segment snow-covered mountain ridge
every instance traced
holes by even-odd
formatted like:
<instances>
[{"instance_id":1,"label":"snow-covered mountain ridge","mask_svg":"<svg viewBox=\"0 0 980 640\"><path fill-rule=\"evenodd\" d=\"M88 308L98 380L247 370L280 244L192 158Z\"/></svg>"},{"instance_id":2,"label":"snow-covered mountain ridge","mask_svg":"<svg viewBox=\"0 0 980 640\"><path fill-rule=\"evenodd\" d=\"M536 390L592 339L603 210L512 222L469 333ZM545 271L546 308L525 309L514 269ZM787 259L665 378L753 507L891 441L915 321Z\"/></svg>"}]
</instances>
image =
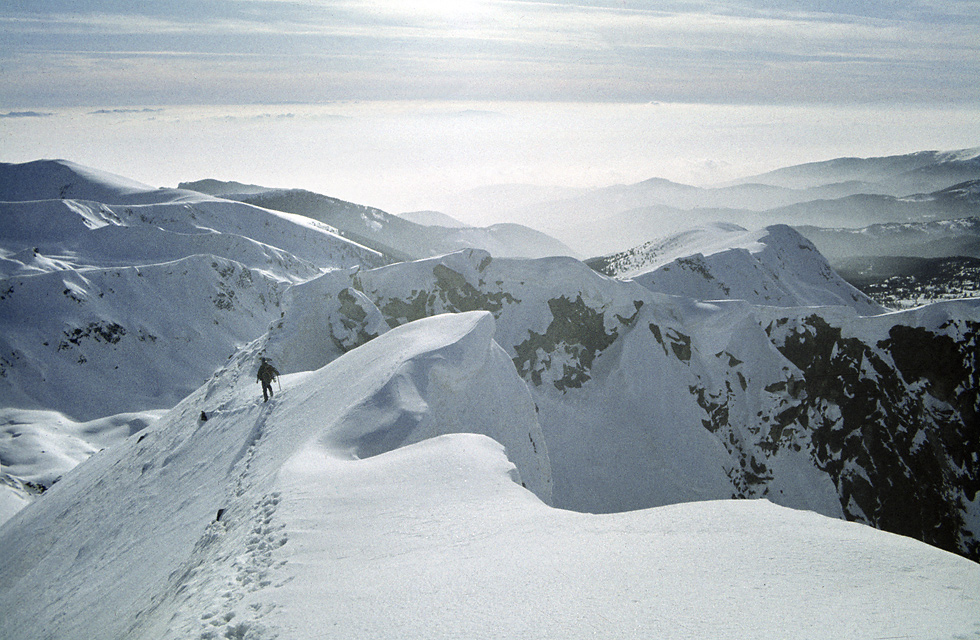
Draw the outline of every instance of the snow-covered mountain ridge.
<instances>
[{"instance_id":1,"label":"snow-covered mountain ridge","mask_svg":"<svg viewBox=\"0 0 980 640\"><path fill-rule=\"evenodd\" d=\"M974 505L978 472L971 424L975 424L977 364L975 352L980 304L963 301L899 314L863 317L846 307L800 308L759 307L739 302L700 303L652 292L637 283L612 281L571 260L507 261L472 252L357 273L355 283L391 323L398 324L437 313L486 308L498 317L497 341L506 349L531 388L552 457L556 505L587 511L615 511L685 500L761 495L786 506L807 508L903 532L976 557L978 512ZM894 502L910 511L894 515L885 506ZM856 489L874 477L870 491ZM906 354L925 359L911 365ZM871 424L883 431L872 435Z\"/></svg>"},{"instance_id":2,"label":"snow-covered mountain ridge","mask_svg":"<svg viewBox=\"0 0 980 640\"><path fill-rule=\"evenodd\" d=\"M798 231L815 244L823 255L833 262L859 257L877 256L933 258L951 256L980 257L980 217L975 216L965 218L925 222L892 223L873 225L862 228L832 228L808 226L799 227Z\"/></svg>"},{"instance_id":3,"label":"snow-covered mountain ridge","mask_svg":"<svg viewBox=\"0 0 980 640\"><path fill-rule=\"evenodd\" d=\"M0 248L3 279L0 288L0 368L4 381L0 394L2 405L58 410L83 421L125 411L170 408L208 377L217 363L266 329L269 322L280 314L279 301L288 285L314 277L323 269L383 264L381 256L338 236L313 220L186 192L136 191L122 179L104 179L97 173L82 171L73 179L64 171L77 169L71 163L45 162L2 167L0 210L5 230ZM105 194L106 202L66 199L3 202L14 197L48 195L65 179L82 195ZM14 177L24 173L30 176L49 176L55 188L19 187ZM154 204L112 204L118 200L152 200Z\"/></svg>"},{"instance_id":4,"label":"snow-covered mountain ridge","mask_svg":"<svg viewBox=\"0 0 980 640\"><path fill-rule=\"evenodd\" d=\"M263 189L252 186L247 194L236 193L221 182L210 180L191 183L181 183L181 187L207 189L211 193L233 200L245 202L270 209L303 215L332 226L351 239L376 249L398 260L423 258L466 248L480 248L504 257L540 257L552 255L575 255L571 249L541 232L519 224L494 225L480 228L427 225L414 222L410 216L395 216L376 208L352 203L301 189ZM239 186L232 182L231 187Z\"/></svg>"},{"instance_id":5,"label":"snow-covered mountain ridge","mask_svg":"<svg viewBox=\"0 0 980 640\"><path fill-rule=\"evenodd\" d=\"M438 211L427 210L423 211L405 212L397 215L402 218L421 225L428 226L437 226L449 228L465 228L471 226Z\"/></svg>"},{"instance_id":6,"label":"snow-covered mountain ridge","mask_svg":"<svg viewBox=\"0 0 980 640\"><path fill-rule=\"evenodd\" d=\"M793 188L810 188L819 184L854 182L875 183L909 193L938 190L948 185L975 178L980 170L980 146L966 149L921 151L908 154L866 158L842 158L787 167L756 176L745 178L742 182L758 183ZM916 180L917 189L908 190L909 178Z\"/></svg>"},{"instance_id":7,"label":"snow-covered mountain ridge","mask_svg":"<svg viewBox=\"0 0 980 640\"><path fill-rule=\"evenodd\" d=\"M589 265L611 276L632 279L653 291L704 299L741 299L755 304L779 306L840 305L851 307L864 315L880 314L885 310L838 276L812 244L797 232L784 225L771 226L758 231L748 231L734 225L716 225L711 227L691 230L660 241L646 243L626 252L588 261Z\"/></svg>"},{"instance_id":8,"label":"snow-covered mountain ridge","mask_svg":"<svg viewBox=\"0 0 980 640\"><path fill-rule=\"evenodd\" d=\"M535 637L588 637L600 625L608 637L740 636L861 637L971 634L978 626L980 568L936 548L978 559L977 353L980 302L959 301L879 315L840 295L831 279L808 281L774 304L654 291L637 281L610 278L571 258L511 259L472 249L396 265L334 234L322 223L218 198L173 191L147 206L58 199L0 204L16 233L3 237L0 453L8 513L30 500L28 479L51 487L0 528L0 636L177 638L449 637L504 632ZM775 227L761 233L729 229L686 246L706 258L734 253L764 260L777 283L820 272L823 258L789 228ZM272 401L264 405L254 378L258 357L269 356L284 375ZM108 235L146 234L152 243L103 241ZM754 594L762 594L770 610L761 616ZM906 535L900 538L843 519Z\"/></svg>"}]
</instances>

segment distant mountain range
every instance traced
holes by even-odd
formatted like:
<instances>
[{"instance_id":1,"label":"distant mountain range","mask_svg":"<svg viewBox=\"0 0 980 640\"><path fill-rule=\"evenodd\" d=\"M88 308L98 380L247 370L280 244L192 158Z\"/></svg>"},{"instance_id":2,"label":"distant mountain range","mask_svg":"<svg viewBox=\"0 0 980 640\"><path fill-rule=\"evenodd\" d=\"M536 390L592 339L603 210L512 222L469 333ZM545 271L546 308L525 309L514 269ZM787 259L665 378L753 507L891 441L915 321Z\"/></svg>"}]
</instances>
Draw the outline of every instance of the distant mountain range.
<instances>
[{"instance_id":1,"label":"distant mountain range","mask_svg":"<svg viewBox=\"0 0 980 640\"><path fill-rule=\"evenodd\" d=\"M450 228L462 228L467 227L472 228L471 226L447 215L437 211L413 211L399 214L399 217L424 226L434 226Z\"/></svg>"},{"instance_id":2,"label":"distant mountain range","mask_svg":"<svg viewBox=\"0 0 980 640\"><path fill-rule=\"evenodd\" d=\"M181 183L179 188L198 191L270 209L303 215L331 226L341 235L383 253L394 260L417 259L470 247L486 249L502 257L542 257L552 255L576 255L574 251L553 238L531 228L516 224L496 225L484 228L423 224L412 221L410 216L396 216L372 207L355 204L305 190L285 190L206 180ZM247 187L245 192L237 191L242 186Z\"/></svg>"},{"instance_id":3,"label":"distant mountain range","mask_svg":"<svg viewBox=\"0 0 980 640\"><path fill-rule=\"evenodd\" d=\"M752 229L778 224L857 228L886 222L920 222L980 215L980 148L944 152L932 151L877 158L844 158L789 167L715 187L695 187L656 178L634 184L612 186L550 200L534 199L542 193L533 189L522 202L515 193L519 187L509 187L510 201L501 201L496 213L500 220L521 220L565 243L584 256L597 256L615 253L698 226L714 223L729 223ZM460 201L458 209L446 212L465 220L466 201ZM493 200L482 202L483 209L494 206Z\"/></svg>"},{"instance_id":4,"label":"distant mountain range","mask_svg":"<svg viewBox=\"0 0 980 640\"><path fill-rule=\"evenodd\" d=\"M980 148L950 152L925 152L892 157L861 159L849 158L789 167L716 188L703 189L656 179L629 186L614 187L535 208L535 214L544 220L560 211L567 219L551 231L573 246L616 249L588 262L604 270L618 269L690 236L692 227L763 229L777 223L794 225L846 279L872 295L880 305L907 307L939 299L979 296L973 264L962 259L980 257ZM587 211L589 222L575 223ZM934 259L929 264L912 258ZM648 242L636 243L642 237L652 238Z\"/></svg>"},{"instance_id":5,"label":"distant mountain range","mask_svg":"<svg viewBox=\"0 0 980 640\"><path fill-rule=\"evenodd\" d=\"M879 224L858 228L833 228L804 225L796 229L814 243L823 255L833 262L862 257L898 256L924 258L936 258L960 256L980 258L980 217L972 217L920 222L898 222Z\"/></svg>"},{"instance_id":6,"label":"distant mountain range","mask_svg":"<svg viewBox=\"0 0 980 640\"><path fill-rule=\"evenodd\" d=\"M808 163L780 169L740 180L738 184L753 183L797 189L810 189L826 185L852 183L874 185L892 195L899 196L940 190L950 185L976 179L980 168L980 147L949 151L924 151L901 155L866 158L839 158L827 161ZM861 192L870 193L865 188Z\"/></svg>"}]
</instances>

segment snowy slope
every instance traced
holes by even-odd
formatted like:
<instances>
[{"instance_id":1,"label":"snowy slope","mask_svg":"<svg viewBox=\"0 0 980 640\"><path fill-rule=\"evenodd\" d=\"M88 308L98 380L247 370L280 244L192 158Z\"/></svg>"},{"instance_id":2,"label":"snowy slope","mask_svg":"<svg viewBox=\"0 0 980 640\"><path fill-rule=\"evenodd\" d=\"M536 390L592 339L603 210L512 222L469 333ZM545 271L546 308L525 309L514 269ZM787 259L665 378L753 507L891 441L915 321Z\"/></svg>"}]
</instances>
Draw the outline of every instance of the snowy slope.
<instances>
[{"instance_id":1,"label":"snowy slope","mask_svg":"<svg viewBox=\"0 0 980 640\"><path fill-rule=\"evenodd\" d=\"M171 199L173 195L164 190L157 190L150 186L113 174L65 160L38 160L22 164L0 163L0 201L28 201L62 199L76 199L119 204L137 204Z\"/></svg>"},{"instance_id":2,"label":"snowy slope","mask_svg":"<svg viewBox=\"0 0 980 640\"><path fill-rule=\"evenodd\" d=\"M89 268L15 277L4 282L4 294L0 304L0 373L0 401L6 406L53 409L83 421L126 411L170 408L199 385L241 345L262 334L279 310L284 283L232 261L207 255L195 255L172 262L110 269Z\"/></svg>"},{"instance_id":3,"label":"snowy slope","mask_svg":"<svg viewBox=\"0 0 980 640\"><path fill-rule=\"evenodd\" d=\"M590 261L593 266L610 275L625 279L632 279L653 291L707 300L718 299L742 299L754 304L780 306L817 306L836 305L852 307L863 315L881 314L885 310L839 277L811 243L791 228L781 225L767 227L758 231L748 231L734 225L716 225L684 232L660 241L650 242L623 253Z\"/></svg>"},{"instance_id":4,"label":"snowy slope","mask_svg":"<svg viewBox=\"0 0 980 640\"><path fill-rule=\"evenodd\" d=\"M313 220L183 191L159 190L65 161L42 161L0 167L0 258L0 408L0 457L4 519L70 468L104 445L100 428L84 429L81 438L64 425L109 419L115 414L169 409L197 387L244 344L265 333L271 321L281 317L280 301L290 285L317 277L327 269L383 264L378 254L337 236ZM22 408L36 411L24 420Z\"/></svg>"},{"instance_id":5,"label":"snowy slope","mask_svg":"<svg viewBox=\"0 0 980 640\"><path fill-rule=\"evenodd\" d=\"M285 376L282 392L267 405L256 401L251 362L235 361L150 428L83 464L0 530L0 636L12 640L40 638L312 638L605 637L872 638L894 635L928 638L974 633L980 621L980 569L976 564L906 538L760 501L711 502L608 515L593 515L554 510L519 485L519 479L547 499L547 463L528 390L493 341L494 321L487 312L430 318L395 329L315 372ZM208 422L198 420L201 408L209 410Z\"/></svg>"},{"instance_id":6,"label":"snowy slope","mask_svg":"<svg viewBox=\"0 0 980 640\"><path fill-rule=\"evenodd\" d=\"M381 251L396 259L417 259L469 248L486 250L499 257L543 257L555 255L575 255L571 249L543 233L519 224L499 224L481 228L457 224L447 217L439 218L440 224L429 224L432 214L417 222L412 214L396 216L375 208L348 202L304 190L292 189L267 189L263 191L239 194L208 185L209 191L222 193L224 197L281 211L299 214L324 223L338 230L345 236ZM193 188L197 183L181 183Z\"/></svg>"},{"instance_id":7,"label":"snowy slope","mask_svg":"<svg viewBox=\"0 0 980 640\"><path fill-rule=\"evenodd\" d=\"M232 259L255 254L255 242L277 259L284 251L321 268L384 263L378 254L339 236L326 226L303 216L271 211L194 192L169 189L153 189L120 177L64 161L37 161L23 164L0 164L0 202L4 225L10 232L3 235L3 257L49 243L74 255L76 251L97 261L84 263L93 266L109 266L103 261L120 252L128 252L127 265L136 260L168 259L176 252L181 257L208 249L206 240L216 240L216 247L206 252ZM162 248L163 255L154 255L154 246L177 243L176 249ZM291 272L293 265L280 265ZM189 234L204 237L188 239Z\"/></svg>"},{"instance_id":8,"label":"snowy slope","mask_svg":"<svg viewBox=\"0 0 980 640\"><path fill-rule=\"evenodd\" d=\"M219 507L229 510L221 525L238 522L247 529L235 533L255 538L250 510L268 502L276 474L296 453L326 449L333 456L350 462L451 431L483 432L506 445L521 474L514 476L547 500L551 494L548 458L530 397L505 355L492 341L493 321L488 313L436 318L394 331L313 374L287 378L283 392L270 404L257 403L253 362L236 361L146 431L93 458L0 530L4 540L0 579L1 637L35 637L41 627L60 637L121 637L134 625L171 627L169 597L179 598L179 610L205 631L210 625L200 616L222 600L218 591L183 591L206 576L221 581L229 570L235 578L234 558L197 567L192 564L215 541L212 523ZM39 526L68 506L72 514L54 526ZM185 605L190 596L211 599L202 610ZM237 577L256 578L247 562ZM43 614L54 603L59 605L52 619ZM207 422L198 419L204 408L211 416ZM149 629L141 637L162 637Z\"/></svg>"},{"instance_id":9,"label":"snowy slope","mask_svg":"<svg viewBox=\"0 0 980 640\"><path fill-rule=\"evenodd\" d=\"M66 199L0 203L0 215L5 229L0 246L3 279L0 283L0 405L55 410L85 421L118 412L169 408L197 386L238 347L264 333L270 321L280 316L279 301L288 285L316 277L323 269L382 264L379 255L335 235L312 220L191 193L171 191L169 200L139 206ZM50 196L46 187L66 181L86 197L104 196L109 202L141 193L132 183L68 163L53 161L4 166L0 172L0 198Z\"/></svg>"}]
</instances>

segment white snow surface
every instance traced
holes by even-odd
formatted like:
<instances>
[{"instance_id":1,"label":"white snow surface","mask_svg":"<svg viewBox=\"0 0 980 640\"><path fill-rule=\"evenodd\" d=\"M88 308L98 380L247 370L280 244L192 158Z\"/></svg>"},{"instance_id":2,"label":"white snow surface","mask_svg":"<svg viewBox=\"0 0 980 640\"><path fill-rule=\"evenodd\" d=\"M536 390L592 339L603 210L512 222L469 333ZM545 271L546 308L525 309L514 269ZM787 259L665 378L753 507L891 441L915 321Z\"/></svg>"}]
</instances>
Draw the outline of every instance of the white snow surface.
<instances>
[{"instance_id":1,"label":"white snow surface","mask_svg":"<svg viewBox=\"0 0 980 640\"><path fill-rule=\"evenodd\" d=\"M618 514L594 515L552 509L547 504L549 479L530 396L493 340L494 318L484 311L424 319L393 330L316 371L284 376L282 390L268 403L257 402L252 370L233 363L152 426L88 460L0 529L0 636L6 639L63 638L637 638L800 638L969 637L980 630L980 566L910 539L762 501L701 502Z\"/></svg>"},{"instance_id":2,"label":"white snow surface","mask_svg":"<svg viewBox=\"0 0 980 640\"><path fill-rule=\"evenodd\" d=\"M109 203L125 203L130 204L152 202L173 197L164 190L158 190L148 185L114 174L65 160L39 160L22 164L0 163L0 201L32 201L65 198L77 198Z\"/></svg>"},{"instance_id":3,"label":"white snow surface","mask_svg":"<svg viewBox=\"0 0 980 640\"><path fill-rule=\"evenodd\" d=\"M720 224L690 230L659 241L651 242L610 258L616 277L633 280L654 291L706 300L725 299L741 299L755 304L787 307L837 305L853 307L863 315L876 315L886 310L835 274L827 261L806 238L786 225L773 225L760 230L749 231L735 225Z\"/></svg>"},{"instance_id":4,"label":"white snow surface","mask_svg":"<svg viewBox=\"0 0 980 640\"><path fill-rule=\"evenodd\" d=\"M735 376L720 354L727 353L742 361L754 387L743 390L730 381L734 393L747 400L745 416L731 416L731 424L756 425L759 412L776 414L778 397L762 392L768 384L785 380L787 363L764 334L765 319L776 312L740 301L705 303L653 292L633 281L608 278L569 258L526 260L496 259L476 250L359 272L357 285L381 307L411 311L404 298L428 300L436 312L445 310L445 294L433 294L440 280L460 279L459 290L476 289L482 284L502 301L497 316L496 341L514 357L528 357L534 335L547 334L557 312L553 307L557 300L601 310L594 329L620 336L613 346L597 356L581 387L570 394L555 388L569 367L579 366L576 346L545 352L539 347L529 365L543 382L532 389L552 458L556 504L565 508L591 512L621 511L685 501L721 499L732 496L732 456L720 440L705 429L692 387L709 382L710 387L726 388L726 376ZM839 498L829 477L800 455L799 465L780 464L774 471L771 499L787 506L811 508L827 516L842 516ZM680 361L662 340L691 345L690 361ZM825 313L851 317L857 314L847 307L829 307ZM814 306L800 309L800 314L814 313ZM657 326L661 339L649 327Z\"/></svg>"},{"instance_id":5,"label":"white snow surface","mask_svg":"<svg viewBox=\"0 0 980 640\"><path fill-rule=\"evenodd\" d=\"M53 410L82 421L135 410L171 408L206 379L220 363L263 332L281 314L280 301L289 285L315 278L327 270L383 263L377 253L340 237L311 219L193 193L173 190L140 191L137 183L65 162L43 161L0 167L0 217L4 230L0 243L0 365L5 384L0 385L0 406ZM104 196L105 200L65 199L1 202L5 199L55 196L62 181L84 197ZM153 204L110 204L118 199L148 201Z\"/></svg>"}]
</instances>

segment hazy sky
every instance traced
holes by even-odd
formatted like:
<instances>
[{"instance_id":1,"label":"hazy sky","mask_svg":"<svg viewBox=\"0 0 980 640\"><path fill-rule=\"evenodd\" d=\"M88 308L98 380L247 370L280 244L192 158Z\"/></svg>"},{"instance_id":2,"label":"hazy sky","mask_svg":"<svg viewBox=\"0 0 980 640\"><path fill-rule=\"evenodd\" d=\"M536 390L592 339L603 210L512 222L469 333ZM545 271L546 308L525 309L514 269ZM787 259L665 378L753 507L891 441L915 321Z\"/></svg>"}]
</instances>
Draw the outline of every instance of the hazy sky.
<instances>
[{"instance_id":1,"label":"hazy sky","mask_svg":"<svg viewBox=\"0 0 980 640\"><path fill-rule=\"evenodd\" d=\"M157 184L206 176L304 186L397 209L437 188L446 190L489 181L534 181L590 185L658 176L690 181L722 179L733 173L845 155L872 155L980 145L980 3L975 0L721 0L713 2L610 0L547 1L503 0L161 0L5 0L0 5L0 161L21 161L38 157L66 157Z\"/></svg>"}]
</instances>

